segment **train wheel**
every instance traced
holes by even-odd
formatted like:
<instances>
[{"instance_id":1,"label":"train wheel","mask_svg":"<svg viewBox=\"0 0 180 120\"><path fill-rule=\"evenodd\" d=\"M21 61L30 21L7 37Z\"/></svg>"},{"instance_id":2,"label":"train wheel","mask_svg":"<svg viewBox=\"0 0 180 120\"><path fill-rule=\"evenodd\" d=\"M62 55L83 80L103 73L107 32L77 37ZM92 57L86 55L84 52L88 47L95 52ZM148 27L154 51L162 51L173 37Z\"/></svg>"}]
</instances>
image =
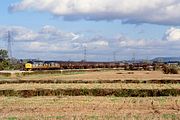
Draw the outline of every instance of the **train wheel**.
<instances>
[{"instance_id":1,"label":"train wheel","mask_svg":"<svg viewBox=\"0 0 180 120\"><path fill-rule=\"evenodd\" d=\"M28 71L32 71L33 70L29 68L25 69Z\"/></svg>"}]
</instances>

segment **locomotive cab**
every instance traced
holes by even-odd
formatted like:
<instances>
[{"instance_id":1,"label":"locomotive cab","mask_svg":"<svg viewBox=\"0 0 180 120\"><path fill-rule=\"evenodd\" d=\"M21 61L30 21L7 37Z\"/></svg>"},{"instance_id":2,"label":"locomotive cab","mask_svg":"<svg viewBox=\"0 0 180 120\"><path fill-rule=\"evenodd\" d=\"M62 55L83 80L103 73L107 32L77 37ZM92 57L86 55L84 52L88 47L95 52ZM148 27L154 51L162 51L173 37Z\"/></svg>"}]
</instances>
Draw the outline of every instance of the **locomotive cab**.
<instances>
[{"instance_id":1,"label":"locomotive cab","mask_svg":"<svg viewBox=\"0 0 180 120\"><path fill-rule=\"evenodd\" d=\"M32 61L28 61L25 65L25 70L27 71L31 71L33 67L33 62Z\"/></svg>"}]
</instances>

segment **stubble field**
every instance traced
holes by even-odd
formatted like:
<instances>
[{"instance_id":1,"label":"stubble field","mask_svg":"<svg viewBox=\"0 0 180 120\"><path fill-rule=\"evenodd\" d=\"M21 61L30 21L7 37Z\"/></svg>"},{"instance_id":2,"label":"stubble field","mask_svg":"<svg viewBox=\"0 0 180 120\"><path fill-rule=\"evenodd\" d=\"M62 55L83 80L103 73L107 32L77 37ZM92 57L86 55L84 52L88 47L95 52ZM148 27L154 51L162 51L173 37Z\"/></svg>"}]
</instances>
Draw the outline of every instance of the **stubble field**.
<instances>
[{"instance_id":1,"label":"stubble field","mask_svg":"<svg viewBox=\"0 0 180 120\"><path fill-rule=\"evenodd\" d=\"M113 70L109 71L87 72L78 72L62 74L54 73L56 74L38 74L22 76L16 76L8 77L0 76L0 119L38 119L51 119L73 119L82 120L86 119L91 120L116 120L146 119L148 120L155 119L180 120L180 74L172 75L166 75L159 71L132 71Z\"/></svg>"}]
</instances>

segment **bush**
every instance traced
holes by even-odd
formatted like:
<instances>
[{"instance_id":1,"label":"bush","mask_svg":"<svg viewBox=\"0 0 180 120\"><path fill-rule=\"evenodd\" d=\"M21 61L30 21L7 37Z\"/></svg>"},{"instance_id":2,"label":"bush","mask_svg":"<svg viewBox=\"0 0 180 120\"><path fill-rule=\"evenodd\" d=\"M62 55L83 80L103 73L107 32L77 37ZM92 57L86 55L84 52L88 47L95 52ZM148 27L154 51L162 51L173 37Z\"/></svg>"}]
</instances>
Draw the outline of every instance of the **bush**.
<instances>
[{"instance_id":1,"label":"bush","mask_svg":"<svg viewBox=\"0 0 180 120\"><path fill-rule=\"evenodd\" d=\"M163 70L162 68L164 74L178 74L178 68L174 66L163 66Z\"/></svg>"},{"instance_id":2,"label":"bush","mask_svg":"<svg viewBox=\"0 0 180 120\"><path fill-rule=\"evenodd\" d=\"M10 64L9 61L5 60L3 61L1 61L0 64L0 70L6 70L10 68Z\"/></svg>"},{"instance_id":3,"label":"bush","mask_svg":"<svg viewBox=\"0 0 180 120\"><path fill-rule=\"evenodd\" d=\"M167 66L163 66L163 69L162 70L164 74L169 74L169 67Z\"/></svg>"},{"instance_id":4,"label":"bush","mask_svg":"<svg viewBox=\"0 0 180 120\"><path fill-rule=\"evenodd\" d=\"M178 74L178 69L176 68L170 68L170 73L173 74Z\"/></svg>"}]
</instances>

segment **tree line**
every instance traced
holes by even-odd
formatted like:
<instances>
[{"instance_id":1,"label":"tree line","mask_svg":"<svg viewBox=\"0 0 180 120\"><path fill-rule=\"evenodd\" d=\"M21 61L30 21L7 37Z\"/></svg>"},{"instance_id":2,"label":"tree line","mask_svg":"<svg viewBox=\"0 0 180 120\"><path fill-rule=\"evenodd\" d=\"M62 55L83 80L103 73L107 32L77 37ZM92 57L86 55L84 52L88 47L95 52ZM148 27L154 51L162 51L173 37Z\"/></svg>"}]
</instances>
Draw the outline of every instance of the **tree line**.
<instances>
[{"instance_id":1,"label":"tree line","mask_svg":"<svg viewBox=\"0 0 180 120\"><path fill-rule=\"evenodd\" d=\"M10 59L8 55L8 51L6 50L0 49L0 70L16 70L17 69L18 70L23 68L23 64L19 61L16 59Z\"/></svg>"}]
</instances>

